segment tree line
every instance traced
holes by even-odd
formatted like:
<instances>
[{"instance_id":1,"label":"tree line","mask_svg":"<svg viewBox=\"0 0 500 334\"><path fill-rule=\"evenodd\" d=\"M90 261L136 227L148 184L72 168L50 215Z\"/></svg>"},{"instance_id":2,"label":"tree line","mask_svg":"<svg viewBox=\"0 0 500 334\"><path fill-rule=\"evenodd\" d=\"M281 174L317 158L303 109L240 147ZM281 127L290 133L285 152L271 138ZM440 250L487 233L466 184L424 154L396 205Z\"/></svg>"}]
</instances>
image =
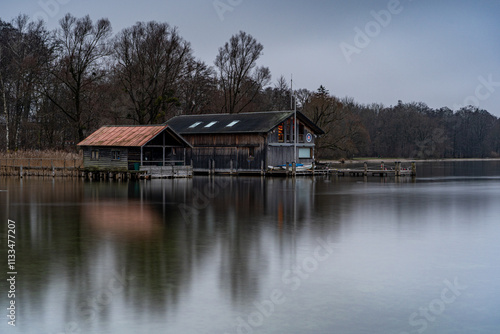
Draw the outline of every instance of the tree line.
<instances>
[{"instance_id":1,"label":"tree line","mask_svg":"<svg viewBox=\"0 0 500 334\"><path fill-rule=\"evenodd\" d=\"M309 117L327 133L317 141L319 158L333 158L363 156L426 158L451 157L497 157L500 153L500 120L486 111L470 106L454 111L447 108L433 109L422 103L402 103L388 107L378 104L365 105L357 103L351 98L339 98L331 94L322 85L316 92L298 88L292 92L286 79L282 76L272 83L270 68L256 65L265 47L248 33L241 31L220 47L212 65L195 58L191 44L180 36L178 29L162 22L139 22L113 35L110 21L104 18L94 22L89 16L78 18L67 13L59 22L59 27L50 32L42 21L32 22L27 15L20 15L10 22L0 21L0 150L37 149L55 149L76 150L75 144L102 125L142 124L161 124L175 115L210 113L234 113L258 111L289 110L295 100L298 109Z\"/></svg>"}]
</instances>

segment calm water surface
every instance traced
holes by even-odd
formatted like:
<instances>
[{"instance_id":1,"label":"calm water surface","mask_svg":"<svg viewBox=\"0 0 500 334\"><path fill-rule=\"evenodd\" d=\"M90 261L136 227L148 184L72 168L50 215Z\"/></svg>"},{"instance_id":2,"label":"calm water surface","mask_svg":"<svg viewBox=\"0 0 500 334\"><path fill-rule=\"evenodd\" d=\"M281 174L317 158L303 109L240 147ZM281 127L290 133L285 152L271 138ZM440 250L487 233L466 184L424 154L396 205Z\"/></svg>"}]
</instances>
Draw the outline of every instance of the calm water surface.
<instances>
[{"instance_id":1,"label":"calm water surface","mask_svg":"<svg viewBox=\"0 0 500 334\"><path fill-rule=\"evenodd\" d=\"M297 179L225 177L135 182L84 182L80 180L0 179L0 224L2 277L7 277L7 219L16 221L16 307L16 328L7 325L8 285L4 278L0 284L1 333L222 333L468 333L500 333L500 162L495 162L421 163L417 180L386 178L304 178Z\"/></svg>"}]
</instances>

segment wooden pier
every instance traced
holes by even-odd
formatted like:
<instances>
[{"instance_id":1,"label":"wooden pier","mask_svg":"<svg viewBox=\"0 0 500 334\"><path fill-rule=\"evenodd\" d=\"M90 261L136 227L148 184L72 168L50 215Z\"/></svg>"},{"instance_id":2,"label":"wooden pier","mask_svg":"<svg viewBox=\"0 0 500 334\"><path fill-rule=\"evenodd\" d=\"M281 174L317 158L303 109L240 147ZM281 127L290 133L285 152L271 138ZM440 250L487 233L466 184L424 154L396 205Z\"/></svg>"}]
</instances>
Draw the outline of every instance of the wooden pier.
<instances>
[{"instance_id":1,"label":"wooden pier","mask_svg":"<svg viewBox=\"0 0 500 334\"><path fill-rule=\"evenodd\" d=\"M362 167L354 168L337 168L338 165L326 164L313 164L311 169L298 168L292 163L285 164L285 168L265 170L263 166L260 171L231 168L227 170L218 170L211 168L202 170L198 169L193 170L192 166L142 166L138 171L104 170L96 170L83 167L82 161L77 159L49 159L45 158L7 159L0 159L0 176L16 176L22 178L26 176L53 177L81 177L92 180L119 180L138 179L191 177L195 174L205 174L212 175L216 174L235 175L252 175L285 177L331 175L343 177L366 177L370 176L387 177L415 177L417 173L415 162L403 167L401 162L395 162L393 167L387 167L383 162L379 165L369 167L366 161Z\"/></svg>"},{"instance_id":2,"label":"wooden pier","mask_svg":"<svg viewBox=\"0 0 500 334\"><path fill-rule=\"evenodd\" d=\"M394 176L394 177L409 176L415 177L417 174L416 167L416 163L412 162L410 166L405 168L403 167L401 162L395 162L394 168L387 168L383 162L381 163L380 167L372 167L374 166L369 167L365 161L363 169L351 169L347 168L341 169L334 169L334 172L339 176L363 177L370 176L377 176L381 177Z\"/></svg>"},{"instance_id":3,"label":"wooden pier","mask_svg":"<svg viewBox=\"0 0 500 334\"><path fill-rule=\"evenodd\" d=\"M335 168L331 165L323 164L316 166L309 170L298 170L291 164L287 164L287 168L279 170L268 170L265 175L276 176L304 176L329 175L355 177L366 177L370 176L387 177L401 177L406 176L413 177L417 176L416 165L413 161L409 166L403 167L401 162L395 162L394 167L388 167L382 162L380 166L370 166L365 162L363 168Z\"/></svg>"}]
</instances>

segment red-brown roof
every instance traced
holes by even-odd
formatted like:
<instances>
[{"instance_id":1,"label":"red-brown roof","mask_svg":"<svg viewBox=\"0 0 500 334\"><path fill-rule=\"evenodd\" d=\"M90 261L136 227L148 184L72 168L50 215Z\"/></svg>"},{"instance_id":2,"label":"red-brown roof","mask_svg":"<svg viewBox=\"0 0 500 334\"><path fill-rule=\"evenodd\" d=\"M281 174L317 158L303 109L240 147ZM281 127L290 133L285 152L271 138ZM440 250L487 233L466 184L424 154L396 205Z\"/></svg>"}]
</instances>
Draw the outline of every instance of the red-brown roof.
<instances>
[{"instance_id":1,"label":"red-brown roof","mask_svg":"<svg viewBox=\"0 0 500 334\"><path fill-rule=\"evenodd\" d=\"M106 146L141 147L153 139L164 130L169 127L165 125L159 126L106 126L102 127L90 135L88 137L78 144L78 146Z\"/></svg>"}]
</instances>

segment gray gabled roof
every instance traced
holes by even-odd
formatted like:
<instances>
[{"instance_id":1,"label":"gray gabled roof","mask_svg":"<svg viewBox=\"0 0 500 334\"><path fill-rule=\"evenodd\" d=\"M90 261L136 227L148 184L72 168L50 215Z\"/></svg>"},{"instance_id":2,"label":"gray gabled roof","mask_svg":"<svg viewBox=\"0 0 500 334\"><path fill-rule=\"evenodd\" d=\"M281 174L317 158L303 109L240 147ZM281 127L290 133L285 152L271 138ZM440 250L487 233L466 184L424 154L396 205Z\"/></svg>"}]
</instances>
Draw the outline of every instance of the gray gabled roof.
<instances>
[{"instance_id":1,"label":"gray gabled roof","mask_svg":"<svg viewBox=\"0 0 500 334\"><path fill-rule=\"evenodd\" d=\"M201 134L246 133L268 133L284 121L294 115L294 111L273 111L271 112L257 112L233 114L214 114L177 116L171 119L166 123L170 126L177 132L183 135L188 134ZM315 134L323 134L324 132L305 116L297 111L297 118L312 129Z\"/></svg>"}]
</instances>

